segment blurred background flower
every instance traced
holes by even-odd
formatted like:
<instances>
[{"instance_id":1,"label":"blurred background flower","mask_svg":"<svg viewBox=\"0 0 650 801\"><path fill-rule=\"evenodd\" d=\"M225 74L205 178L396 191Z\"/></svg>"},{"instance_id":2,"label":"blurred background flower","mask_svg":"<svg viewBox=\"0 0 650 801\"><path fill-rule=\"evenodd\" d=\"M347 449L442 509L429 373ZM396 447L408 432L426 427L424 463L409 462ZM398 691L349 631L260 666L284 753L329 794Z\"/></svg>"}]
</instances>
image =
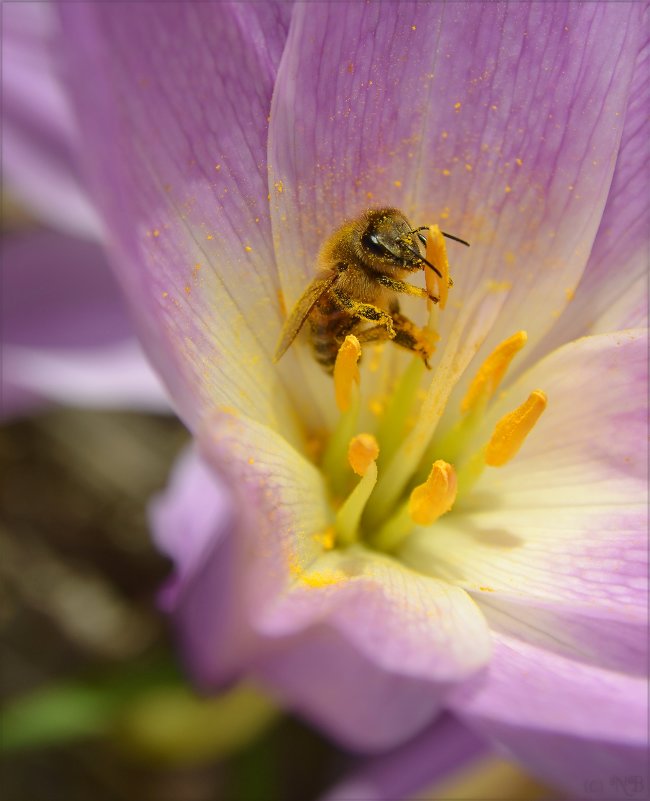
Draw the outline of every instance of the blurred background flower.
<instances>
[{"instance_id":1,"label":"blurred background flower","mask_svg":"<svg viewBox=\"0 0 650 801\"><path fill-rule=\"evenodd\" d=\"M640 12L632 3L589 13L559 6L542 14L542 7L418 6L218 6L150 6L145 8L63 7L64 35L52 7L32 5L3 7L4 214L4 415L20 415L51 402L169 411L168 397L143 357L105 260L104 246L127 292L138 330L185 423L196 433L207 410L226 404L273 425L283 425L280 374L268 361L279 327L278 290L293 298L307 282L317 244L342 218L381 198L403 207L413 219L446 219L490 256L459 268L505 286L477 306L485 344L478 361L496 343L487 334L496 315L534 328L534 357L580 335L634 326L647 320L643 275L647 232L644 58ZM392 668L371 688L367 661L359 680L351 667L360 657L345 639L291 643L288 657L251 636L232 532L244 533L246 516L220 478L188 449L180 458L168 493L153 505L151 519L159 546L176 564L160 600L174 615L186 661L204 685L253 674L347 742L397 748L353 767L348 757L295 720L281 720L276 705L257 690L243 685L212 700L198 701L175 673L151 594L169 568L148 547L141 508L188 437L171 418L54 412L5 430L10 466L8 565L14 608L36 609L77 647L64 670L51 665L30 675L13 640L12 693L42 684L43 690L9 708L6 745L14 749L109 732L128 755L178 766L149 772L151 798L307 798L322 794L350 770L330 798L405 798L437 781L429 797L534 797L544 789L488 755L483 740L444 716L410 743L400 743L432 719L431 691L422 684L407 688L412 700L400 710L399 672ZM636 708L641 697L626 681L626 637L614 666L590 652L597 671L579 706L576 641L584 648L584 631L573 628L560 660L543 641L545 666L533 705L517 652L497 604L497 630L506 631L497 680L522 690L521 698L475 693L474 720L502 739L540 774L568 788L565 753L571 752L579 787L593 793L640 768L613 710L625 693ZM107 751L86 758L90 773L112 773L105 797L144 797L132 771L113 771ZM331 423L325 379L317 375L300 412ZM30 436L47 464L40 494L22 463ZM549 681L557 693L568 652L572 674L557 705L567 714L544 719ZM537 283L505 287L524 254ZM536 324L522 298L532 291L551 313ZM86 488L87 517L69 522L81 486ZM53 677L77 673L80 663L93 676L51 687ZM603 731L586 732L593 703L600 704ZM62 771L82 798L94 781ZM361 732L366 710L375 706L364 733L349 737L342 716ZM127 507L126 517L96 518L97 510ZM530 628L554 633L538 608ZM305 367L293 363L282 380L291 384ZM403 717L402 735L385 737L376 726L390 730ZM470 33L476 36L474 59L464 58ZM537 95L521 79L530 70L538 84ZM239 487L258 480L251 464ZM30 762L13 762L17 782ZM587 265L571 306L561 313ZM253 337L241 317L257 320ZM605 413L619 401L604 396ZM107 572L107 551L118 566ZM554 241L539 237L546 224ZM607 269L613 258L625 269Z\"/></svg>"}]
</instances>

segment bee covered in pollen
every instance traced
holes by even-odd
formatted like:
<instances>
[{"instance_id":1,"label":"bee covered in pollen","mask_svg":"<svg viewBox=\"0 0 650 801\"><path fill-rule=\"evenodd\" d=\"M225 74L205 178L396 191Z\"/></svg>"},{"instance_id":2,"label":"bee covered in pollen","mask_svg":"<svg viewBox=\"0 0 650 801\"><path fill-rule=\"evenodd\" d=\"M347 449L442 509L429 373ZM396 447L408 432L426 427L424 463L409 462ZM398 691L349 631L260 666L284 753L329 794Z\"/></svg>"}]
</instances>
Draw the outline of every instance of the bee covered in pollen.
<instances>
[{"instance_id":1,"label":"bee covered in pollen","mask_svg":"<svg viewBox=\"0 0 650 801\"><path fill-rule=\"evenodd\" d=\"M406 275L421 269L431 270L442 280L442 273L422 255L420 247L427 239L419 232L427 230L426 226L414 229L400 210L392 208L369 209L356 218L344 223L325 243L319 255L320 271L298 301L284 324L274 359L278 362L308 320L310 341L316 359L328 373L332 373L338 351L346 336L353 333L361 343L389 340L421 357L427 367L433 348L427 333L400 312L398 293L413 295L437 303L440 299L431 293L429 280L426 289L415 286L403 280ZM444 236L467 245L463 240L443 232Z\"/></svg>"}]
</instances>

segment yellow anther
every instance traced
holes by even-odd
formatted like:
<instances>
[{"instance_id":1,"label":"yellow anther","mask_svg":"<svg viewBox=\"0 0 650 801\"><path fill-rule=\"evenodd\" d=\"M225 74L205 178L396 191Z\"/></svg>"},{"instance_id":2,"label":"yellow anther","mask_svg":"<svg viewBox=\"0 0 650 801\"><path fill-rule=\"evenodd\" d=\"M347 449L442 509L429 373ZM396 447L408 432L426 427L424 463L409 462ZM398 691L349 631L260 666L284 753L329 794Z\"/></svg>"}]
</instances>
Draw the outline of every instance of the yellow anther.
<instances>
[{"instance_id":1,"label":"yellow anther","mask_svg":"<svg viewBox=\"0 0 650 801\"><path fill-rule=\"evenodd\" d=\"M455 501L457 492L457 477L453 466L442 460L436 460L426 482L416 487L411 493L408 505L408 512L413 522L419 525L430 525L451 509Z\"/></svg>"},{"instance_id":2,"label":"yellow anther","mask_svg":"<svg viewBox=\"0 0 650 801\"><path fill-rule=\"evenodd\" d=\"M339 411L344 412L348 410L352 401L353 384L358 386L360 380L359 370L357 365L361 355L361 347L357 338L353 335L348 335L338 351L333 373L336 403Z\"/></svg>"},{"instance_id":3,"label":"yellow anther","mask_svg":"<svg viewBox=\"0 0 650 801\"><path fill-rule=\"evenodd\" d=\"M496 467L503 466L515 456L530 432L547 406L547 396L541 390L535 390L530 395L528 399L516 409L503 417L496 425L491 439L486 448L485 461L487 465Z\"/></svg>"},{"instance_id":4,"label":"yellow anther","mask_svg":"<svg viewBox=\"0 0 650 801\"><path fill-rule=\"evenodd\" d=\"M475 408L481 403L489 399L495 393L515 355L522 349L527 340L527 332L520 331L499 344L486 359L479 369L461 403L461 411L465 413Z\"/></svg>"},{"instance_id":5,"label":"yellow anther","mask_svg":"<svg viewBox=\"0 0 650 801\"><path fill-rule=\"evenodd\" d=\"M426 248L426 259L440 271L442 278L438 277L430 268L425 268L425 284L429 294L439 297L439 308L444 310L447 300L449 287L454 285L450 278L448 257L444 238L438 225L431 225L429 229ZM429 310L433 302L428 301Z\"/></svg>"},{"instance_id":6,"label":"yellow anther","mask_svg":"<svg viewBox=\"0 0 650 801\"><path fill-rule=\"evenodd\" d=\"M379 452L379 447L376 439L373 435L365 433L361 433L351 439L348 450L348 460L350 465L355 473L360 476L365 475L371 463L377 459Z\"/></svg>"}]
</instances>

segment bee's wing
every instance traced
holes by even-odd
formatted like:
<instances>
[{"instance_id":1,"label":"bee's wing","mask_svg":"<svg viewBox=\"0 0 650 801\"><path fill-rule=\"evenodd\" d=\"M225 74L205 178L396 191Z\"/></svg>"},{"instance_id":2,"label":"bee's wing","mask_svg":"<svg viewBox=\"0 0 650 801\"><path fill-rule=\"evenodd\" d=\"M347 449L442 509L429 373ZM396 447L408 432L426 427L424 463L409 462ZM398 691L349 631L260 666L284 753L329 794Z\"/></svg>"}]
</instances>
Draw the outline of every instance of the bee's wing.
<instances>
[{"instance_id":1,"label":"bee's wing","mask_svg":"<svg viewBox=\"0 0 650 801\"><path fill-rule=\"evenodd\" d=\"M274 355L274 363L279 360L289 347L301 329L313 308L323 294L331 288L339 277L339 272L331 272L323 273L315 278L295 305L291 313L284 324L279 342Z\"/></svg>"}]
</instances>

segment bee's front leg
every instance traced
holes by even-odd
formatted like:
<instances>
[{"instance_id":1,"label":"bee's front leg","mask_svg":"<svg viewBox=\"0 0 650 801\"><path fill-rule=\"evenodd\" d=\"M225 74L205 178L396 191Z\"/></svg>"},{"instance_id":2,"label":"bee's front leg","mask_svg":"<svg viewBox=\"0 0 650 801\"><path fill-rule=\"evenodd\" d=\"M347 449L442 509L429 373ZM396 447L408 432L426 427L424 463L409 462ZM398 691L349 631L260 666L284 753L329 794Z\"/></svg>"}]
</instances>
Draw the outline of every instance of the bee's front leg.
<instances>
[{"instance_id":1,"label":"bee's front leg","mask_svg":"<svg viewBox=\"0 0 650 801\"><path fill-rule=\"evenodd\" d=\"M435 303L439 303L439 298L430 294L427 290L397 279L384 275L379 275L376 280L379 283L395 292L426 298Z\"/></svg>"},{"instance_id":2,"label":"bee's front leg","mask_svg":"<svg viewBox=\"0 0 650 801\"><path fill-rule=\"evenodd\" d=\"M396 330L393 324L393 317L383 310L371 304L361 302L353 299L345 292L341 289L335 289L334 294L340 306L344 309L353 317L373 322L385 329L387 338L394 339L396 335Z\"/></svg>"}]
</instances>

